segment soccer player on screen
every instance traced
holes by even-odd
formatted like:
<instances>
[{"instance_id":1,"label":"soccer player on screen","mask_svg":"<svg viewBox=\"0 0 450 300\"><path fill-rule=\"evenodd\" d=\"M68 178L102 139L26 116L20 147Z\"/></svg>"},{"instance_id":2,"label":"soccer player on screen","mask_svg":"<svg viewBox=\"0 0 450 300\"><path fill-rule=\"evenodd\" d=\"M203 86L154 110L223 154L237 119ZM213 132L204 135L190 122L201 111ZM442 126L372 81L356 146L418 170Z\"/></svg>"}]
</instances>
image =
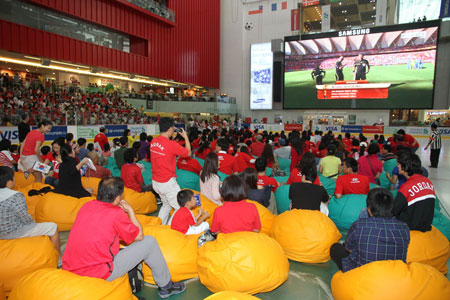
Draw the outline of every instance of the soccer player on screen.
<instances>
[{"instance_id":1,"label":"soccer player on screen","mask_svg":"<svg viewBox=\"0 0 450 300\"><path fill-rule=\"evenodd\" d=\"M336 76L336 81L340 81L344 80L343 70L344 66L342 63L344 59L343 55L342 57L341 55L336 63L335 67L336 71L335 78Z\"/></svg>"},{"instance_id":2,"label":"soccer player on screen","mask_svg":"<svg viewBox=\"0 0 450 300\"><path fill-rule=\"evenodd\" d=\"M322 81L325 76L326 72L320 67L320 64L316 66L316 67L311 73L312 78L315 80L317 85L322 85L323 83Z\"/></svg>"},{"instance_id":3,"label":"soccer player on screen","mask_svg":"<svg viewBox=\"0 0 450 300\"><path fill-rule=\"evenodd\" d=\"M364 59L364 55L359 53L358 60L355 61L353 71L355 78L353 79L358 80L366 80L366 74L369 73L370 69L370 65L368 61L369 60Z\"/></svg>"}]
</instances>

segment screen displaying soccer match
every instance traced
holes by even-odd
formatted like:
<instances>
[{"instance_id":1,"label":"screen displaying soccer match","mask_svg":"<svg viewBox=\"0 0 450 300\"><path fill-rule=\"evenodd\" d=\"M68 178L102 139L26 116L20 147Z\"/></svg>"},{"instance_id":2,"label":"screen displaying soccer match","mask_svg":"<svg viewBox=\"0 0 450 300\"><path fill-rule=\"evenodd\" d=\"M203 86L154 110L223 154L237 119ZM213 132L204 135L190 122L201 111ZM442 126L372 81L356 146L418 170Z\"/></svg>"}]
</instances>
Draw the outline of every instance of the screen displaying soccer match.
<instances>
[{"instance_id":1,"label":"screen displaying soccer match","mask_svg":"<svg viewBox=\"0 0 450 300\"><path fill-rule=\"evenodd\" d=\"M345 30L328 33L290 37L285 37L284 109L326 108L377 109L411 108L423 109L432 108L433 98L436 54L439 29L439 22L434 21L401 25Z\"/></svg>"}]
</instances>

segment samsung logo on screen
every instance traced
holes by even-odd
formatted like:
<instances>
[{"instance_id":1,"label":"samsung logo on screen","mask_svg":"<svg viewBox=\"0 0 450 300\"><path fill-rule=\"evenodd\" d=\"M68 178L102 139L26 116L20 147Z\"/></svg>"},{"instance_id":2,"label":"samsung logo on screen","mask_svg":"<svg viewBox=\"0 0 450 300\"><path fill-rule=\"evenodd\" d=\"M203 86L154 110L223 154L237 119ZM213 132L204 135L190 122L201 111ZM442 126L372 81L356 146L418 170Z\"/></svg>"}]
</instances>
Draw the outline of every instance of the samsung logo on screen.
<instances>
[{"instance_id":1,"label":"samsung logo on screen","mask_svg":"<svg viewBox=\"0 0 450 300\"><path fill-rule=\"evenodd\" d=\"M365 28L367 29L357 29L349 30L339 31L339 37L344 36L349 36L360 35L369 34L370 32L370 28Z\"/></svg>"}]
</instances>

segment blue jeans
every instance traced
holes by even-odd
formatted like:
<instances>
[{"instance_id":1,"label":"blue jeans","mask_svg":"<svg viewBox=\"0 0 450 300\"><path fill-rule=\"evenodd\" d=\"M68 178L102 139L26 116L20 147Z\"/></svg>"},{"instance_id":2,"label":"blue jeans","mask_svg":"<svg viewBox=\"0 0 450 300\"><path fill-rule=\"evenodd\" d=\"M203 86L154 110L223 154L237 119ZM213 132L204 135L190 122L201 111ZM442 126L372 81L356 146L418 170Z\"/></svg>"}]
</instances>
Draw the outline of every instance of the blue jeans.
<instances>
[{"instance_id":1,"label":"blue jeans","mask_svg":"<svg viewBox=\"0 0 450 300\"><path fill-rule=\"evenodd\" d=\"M45 180L45 184L48 184L54 187L56 187L57 184L58 186L59 181L60 180L54 177L46 177Z\"/></svg>"}]
</instances>

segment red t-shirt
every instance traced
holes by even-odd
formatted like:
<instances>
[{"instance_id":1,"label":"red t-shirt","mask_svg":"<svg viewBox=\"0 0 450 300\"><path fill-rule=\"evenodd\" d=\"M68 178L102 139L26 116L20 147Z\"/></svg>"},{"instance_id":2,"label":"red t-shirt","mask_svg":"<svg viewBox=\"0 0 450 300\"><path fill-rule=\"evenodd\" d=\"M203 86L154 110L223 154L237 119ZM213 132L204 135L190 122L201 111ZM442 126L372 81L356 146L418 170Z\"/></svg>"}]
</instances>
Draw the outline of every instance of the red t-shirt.
<instances>
[{"instance_id":1,"label":"red t-shirt","mask_svg":"<svg viewBox=\"0 0 450 300\"><path fill-rule=\"evenodd\" d=\"M176 177L175 170L176 172L176 157L179 156L184 157L188 156L189 151L184 147L180 146L177 142L170 140L163 136L159 136L153 139L150 145L151 158L152 166L152 180L157 182L162 183L168 182L171 178Z\"/></svg>"},{"instance_id":2,"label":"red t-shirt","mask_svg":"<svg viewBox=\"0 0 450 300\"><path fill-rule=\"evenodd\" d=\"M377 173L382 173L383 169L383 167L382 163L375 154L364 156L358 159L358 166L359 164L358 174L363 175L369 177L370 182L375 184L375 177ZM370 165L368 160L369 158L372 166L372 169Z\"/></svg>"},{"instance_id":3,"label":"red t-shirt","mask_svg":"<svg viewBox=\"0 0 450 300\"><path fill-rule=\"evenodd\" d=\"M189 227L195 225L195 220L190 210L185 207L181 207L175 214L172 220L171 225L171 229L176 230L184 234L188 231Z\"/></svg>"},{"instance_id":4,"label":"red t-shirt","mask_svg":"<svg viewBox=\"0 0 450 300\"><path fill-rule=\"evenodd\" d=\"M222 151L218 152L220 153L217 153L219 161L219 171L225 173L225 174L230 175L235 172L238 172L238 166L234 157Z\"/></svg>"},{"instance_id":5,"label":"red t-shirt","mask_svg":"<svg viewBox=\"0 0 450 300\"><path fill-rule=\"evenodd\" d=\"M196 173L198 175L199 175L202 169L202 167L200 163L195 159L190 157L184 157L182 158L180 157L177 162L177 168L185 170Z\"/></svg>"},{"instance_id":6,"label":"red t-shirt","mask_svg":"<svg viewBox=\"0 0 450 300\"><path fill-rule=\"evenodd\" d=\"M202 153L199 153L198 150L195 152L195 156L204 160L205 160L207 155L211 152L211 149L207 148L205 149L204 149Z\"/></svg>"},{"instance_id":7,"label":"red t-shirt","mask_svg":"<svg viewBox=\"0 0 450 300\"><path fill-rule=\"evenodd\" d=\"M108 139L106 135L103 133L99 133L95 136L94 141L94 143L98 143L103 151L104 151L104 145L108 143Z\"/></svg>"},{"instance_id":8,"label":"red t-shirt","mask_svg":"<svg viewBox=\"0 0 450 300\"><path fill-rule=\"evenodd\" d=\"M347 195L345 194L363 194L367 195L370 189L370 184L369 179L367 176L356 174L349 174L345 175L342 175L337 178L335 194Z\"/></svg>"},{"instance_id":9,"label":"red t-shirt","mask_svg":"<svg viewBox=\"0 0 450 300\"><path fill-rule=\"evenodd\" d=\"M210 144L210 148L212 152L213 151L217 148L216 147L218 139L213 140Z\"/></svg>"},{"instance_id":10,"label":"red t-shirt","mask_svg":"<svg viewBox=\"0 0 450 300\"><path fill-rule=\"evenodd\" d=\"M47 155L46 159L47 159L52 163L53 167L53 173L52 177L57 178L59 178L59 172L60 162L54 158L54 156L52 152L51 152Z\"/></svg>"},{"instance_id":11,"label":"red t-shirt","mask_svg":"<svg viewBox=\"0 0 450 300\"><path fill-rule=\"evenodd\" d=\"M271 187L272 185L272 192L275 192L276 190L279 186L279 184L275 178L264 175L265 176L258 176L257 179L257 185L266 186L270 185Z\"/></svg>"},{"instance_id":12,"label":"red t-shirt","mask_svg":"<svg viewBox=\"0 0 450 300\"><path fill-rule=\"evenodd\" d=\"M125 186L126 187L134 190L138 192L141 192L141 186L140 184L144 183L143 177L141 171L141 169L135 164L131 164L127 163L122 166L121 171L121 177L124 182Z\"/></svg>"},{"instance_id":13,"label":"red t-shirt","mask_svg":"<svg viewBox=\"0 0 450 300\"><path fill-rule=\"evenodd\" d=\"M253 143L252 143L249 148L249 152L253 155L259 157L261 156L265 146L265 144L261 142L257 141Z\"/></svg>"},{"instance_id":14,"label":"red t-shirt","mask_svg":"<svg viewBox=\"0 0 450 300\"><path fill-rule=\"evenodd\" d=\"M35 155L35 147L37 142L44 142L45 140L44 134L37 130L32 130L27 134L24 145L23 146L23 150L22 155L24 156Z\"/></svg>"},{"instance_id":15,"label":"red t-shirt","mask_svg":"<svg viewBox=\"0 0 450 300\"><path fill-rule=\"evenodd\" d=\"M250 163L251 160L254 159L253 157L248 154L244 152L237 152L235 156L235 158L238 170L239 173L243 172L246 168L254 168L254 163Z\"/></svg>"},{"instance_id":16,"label":"red t-shirt","mask_svg":"<svg viewBox=\"0 0 450 300\"><path fill-rule=\"evenodd\" d=\"M139 228L132 223L127 215L120 207L107 203L95 200L86 203L79 211L72 227L63 258L63 269L79 275L105 279L109 277L114 267L113 264L114 257L119 251L119 241L123 241L128 244L133 242L139 233Z\"/></svg>"},{"instance_id":17,"label":"red t-shirt","mask_svg":"<svg viewBox=\"0 0 450 300\"><path fill-rule=\"evenodd\" d=\"M296 168L295 167L292 171L291 169L290 175L286 184L289 185L293 183L301 183L302 181L302 175L300 171ZM318 175L313 183L313 184L321 186L321 183Z\"/></svg>"},{"instance_id":18,"label":"red t-shirt","mask_svg":"<svg viewBox=\"0 0 450 300\"><path fill-rule=\"evenodd\" d=\"M399 143L407 147L411 148L415 148L419 147L419 144L416 139L412 136L408 134L405 134L403 138L403 141Z\"/></svg>"},{"instance_id":19,"label":"red t-shirt","mask_svg":"<svg viewBox=\"0 0 450 300\"><path fill-rule=\"evenodd\" d=\"M223 206L216 208L214 212L211 228L211 232L231 233L241 231L246 231L261 230L261 223L258 211L255 204L246 202L245 199L237 202L233 202L225 201Z\"/></svg>"}]
</instances>

